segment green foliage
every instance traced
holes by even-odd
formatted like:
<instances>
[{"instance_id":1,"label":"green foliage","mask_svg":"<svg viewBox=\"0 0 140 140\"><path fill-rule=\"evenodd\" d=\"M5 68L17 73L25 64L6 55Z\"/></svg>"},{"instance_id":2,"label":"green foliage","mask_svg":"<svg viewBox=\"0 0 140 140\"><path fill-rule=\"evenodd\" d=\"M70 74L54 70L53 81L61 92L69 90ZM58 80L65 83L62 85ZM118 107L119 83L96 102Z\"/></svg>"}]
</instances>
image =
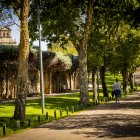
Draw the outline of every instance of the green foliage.
<instances>
[{"instance_id":1,"label":"green foliage","mask_svg":"<svg viewBox=\"0 0 140 140\"><path fill-rule=\"evenodd\" d=\"M60 60L62 64L63 62L66 66L66 68L70 68L72 65L72 61L70 57L63 54L64 53L58 52L57 51L56 56L59 60L59 62Z\"/></svg>"},{"instance_id":2,"label":"green foliage","mask_svg":"<svg viewBox=\"0 0 140 140\"><path fill-rule=\"evenodd\" d=\"M108 92L110 95L110 97L112 92L114 81L115 83L116 77L118 79L121 85L121 89L123 84L123 83L121 74L117 73L119 74L113 74L109 71L106 71L105 76L106 74L106 80Z\"/></svg>"},{"instance_id":3,"label":"green foliage","mask_svg":"<svg viewBox=\"0 0 140 140\"><path fill-rule=\"evenodd\" d=\"M2 9L11 10L13 11L11 12L14 12L18 17L19 15L19 10L21 6L21 2L18 0L9 0L11 1L7 0L1 0L1 5L0 5Z\"/></svg>"},{"instance_id":4,"label":"green foliage","mask_svg":"<svg viewBox=\"0 0 140 140\"><path fill-rule=\"evenodd\" d=\"M133 5L132 6L131 2L112 0L108 0L110 1L95 1L94 8L94 16L92 30L90 36L88 52L88 65L91 69L92 66L97 66L98 68L104 65L105 67L109 67L110 63L111 65L111 60L113 55L113 51L116 45L116 36L115 36L119 26L122 21L125 20L126 14L130 9Z\"/></svg>"},{"instance_id":5,"label":"green foliage","mask_svg":"<svg viewBox=\"0 0 140 140\"><path fill-rule=\"evenodd\" d=\"M17 46L1 45L0 48L0 63L2 64L1 66L6 63L7 65L8 63L6 62L9 62L10 65L15 63L16 61L16 65L18 63L19 51L19 47ZM62 52L43 52L43 59L45 63L45 59L47 61L51 61L52 58L56 57L57 62L55 63L60 64L56 66L60 67L58 66L60 65L64 67L64 69L70 69L72 66L72 61L73 61L71 56L67 54L63 54ZM35 47L30 47L29 64L35 65L34 66L34 67L39 68L39 50Z\"/></svg>"},{"instance_id":6,"label":"green foliage","mask_svg":"<svg viewBox=\"0 0 140 140\"><path fill-rule=\"evenodd\" d=\"M52 47L47 50L49 50L53 52L61 52L66 55L78 55L76 50L72 43L69 41L69 42L62 47L61 48L61 43L56 43L52 44Z\"/></svg>"},{"instance_id":7,"label":"green foliage","mask_svg":"<svg viewBox=\"0 0 140 140\"><path fill-rule=\"evenodd\" d=\"M34 53L38 53L39 52L39 48L32 46L30 46L30 52Z\"/></svg>"},{"instance_id":8,"label":"green foliage","mask_svg":"<svg viewBox=\"0 0 140 140\"><path fill-rule=\"evenodd\" d=\"M18 61L19 53L19 46L15 46L5 45L0 45L0 56L1 60L0 58L1 62L2 60L7 61L5 60L11 61L15 60ZM38 49L34 48L35 47L30 47L30 54L33 54L34 55L39 53Z\"/></svg>"},{"instance_id":9,"label":"green foliage","mask_svg":"<svg viewBox=\"0 0 140 140\"><path fill-rule=\"evenodd\" d=\"M135 28L140 29L140 1L138 0L130 0L132 1L128 0L130 4L131 2L132 6L132 9L131 7L129 11L128 9L128 12L126 14L127 19L126 22L133 28Z\"/></svg>"},{"instance_id":10,"label":"green foliage","mask_svg":"<svg viewBox=\"0 0 140 140\"><path fill-rule=\"evenodd\" d=\"M18 46L8 45L0 45L0 52L9 51L15 51L16 50L17 51L18 50Z\"/></svg>"},{"instance_id":11,"label":"green foliage","mask_svg":"<svg viewBox=\"0 0 140 140\"><path fill-rule=\"evenodd\" d=\"M128 72L133 72L140 63L139 55L140 51L140 36L139 31L133 30L130 29L128 25L125 29L125 26L121 27L124 28L125 31L124 32L120 31L121 32L119 37L118 38L118 43L115 50L113 59L112 64L112 71L117 72L121 71L122 72L125 68L127 71Z\"/></svg>"},{"instance_id":12,"label":"green foliage","mask_svg":"<svg viewBox=\"0 0 140 140\"><path fill-rule=\"evenodd\" d=\"M49 43L53 43L59 40L62 42L60 43L66 42L69 40L71 40L73 42L78 39L81 38L81 32L83 32L83 26L85 22L84 18L86 10L85 12L85 10L87 2L86 0L80 0L82 1L76 0L71 0L67 1L63 0L58 1L56 0L51 0L49 1L42 1L42 5L41 5L40 9L43 9L39 12L41 12L41 24L43 29L42 31L42 35ZM36 17L37 13L37 9L36 4L35 2L32 6L31 4L31 17L32 17L29 23L30 30L30 34L32 39L35 40L37 36L36 37L37 27L37 19Z\"/></svg>"},{"instance_id":13,"label":"green foliage","mask_svg":"<svg viewBox=\"0 0 140 140\"><path fill-rule=\"evenodd\" d=\"M19 52L18 46L14 46L4 45L0 45L0 62L8 60L9 61L13 61L18 59L18 50Z\"/></svg>"},{"instance_id":14,"label":"green foliage","mask_svg":"<svg viewBox=\"0 0 140 140\"><path fill-rule=\"evenodd\" d=\"M1 0L0 5L0 28L2 28L6 26L7 26L7 27L12 25L15 24L16 20L17 20L17 16L14 14L16 13L15 8L12 3L12 1L9 2L8 0ZM16 1L15 2L16 4Z\"/></svg>"},{"instance_id":15,"label":"green foliage","mask_svg":"<svg viewBox=\"0 0 140 140\"><path fill-rule=\"evenodd\" d=\"M103 64L103 58L104 54L105 50L104 52L105 47L103 46L106 44L102 43L103 37L104 39L104 34L98 30L95 30L95 28L93 28L92 32L91 32L89 41L88 54L88 69L90 69L94 66L98 67L98 68L102 66Z\"/></svg>"}]
</instances>

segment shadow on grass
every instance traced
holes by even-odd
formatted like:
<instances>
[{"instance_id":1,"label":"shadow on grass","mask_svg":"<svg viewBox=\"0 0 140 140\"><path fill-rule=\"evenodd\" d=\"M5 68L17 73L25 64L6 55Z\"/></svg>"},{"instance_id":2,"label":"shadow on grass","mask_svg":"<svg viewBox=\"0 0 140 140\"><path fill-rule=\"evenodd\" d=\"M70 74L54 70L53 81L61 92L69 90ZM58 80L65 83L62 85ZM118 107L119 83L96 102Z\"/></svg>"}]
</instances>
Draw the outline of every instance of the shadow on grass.
<instances>
[{"instance_id":1,"label":"shadow on grass","mask_svg":"<svg viewBox=\"0 0 140 140\"><path fill-rule=\"evenodd\" d=\"M11 117L0 117L0 125L2 128L3 124L6 124L6 128L9 130L10 129L9 133L10 131L12 134L12 130L13 132L18 130L19 128L17 126L17 120L15 120ZM27 128L27 125L23 125L22 124L21 129L23 129Z\"/></svg>"},{"instance_id":2,"label":"shadow on grass","mask_svg":"<svg viewBox=\"0 0 140 140\"><path fill-rule=\"evenodd\" d=\"M69 106L77 105L79 103L79 99L75 98L76 99L72 98L63 98L59 97L61 98L57 97L58 98L53 97L55 98L46 98L45 101L45 108L48 109L56 109L54 108L59 109L63 109ZM39 98L38 100L34 100L27 102L26 107L28 107L41 108L41 101Z\"/></svg>"},{"instance_id":3,"label":"shadow on grass","mask_svg":"<svg viewBox=\"0 0 140 140\"><path fill-rule=\"evenodd\" d=\"M79 103L79 99L74 97L78 96L79 95L73 96L75 95L70 95L70 97L68 98L64 98L64 96L60 97L56 96L58 97L53 97L49 98L51 97L45 99L45 105L46 111L48 111L49 115L50 115L49 118L51 120L55 119L54 118L54 109L58 109L57 110L58 115L56 116L59 116L60 112L59 110L61 109L65 110L66 113L66 107L69 107L77 105ZM33 112L32 114L26 114L25 125L21 127L21 129L25 129L25 128L29 127L28 124L28 120L30 117L32 125L33 126L37 126L39 125L38 120L38 118L39 114L41 117L41 122L44 123L46 122L46 117L45 115L41 115L40 114L36 112L37 113ZM0 117L0 126L3 126L1 125L6 124L7 128L10 129L12 130L10 131L16 131L18 129L17 126L17 121L12 119L12 117ZM37 99L33 100L27 101L26 106L26 108L41 109L41 99ZM2 104L5 106L14 106L14 103L8 103L6 104ZM48 110L46 109L50 109Z\"/></svg>"}]
</instances>

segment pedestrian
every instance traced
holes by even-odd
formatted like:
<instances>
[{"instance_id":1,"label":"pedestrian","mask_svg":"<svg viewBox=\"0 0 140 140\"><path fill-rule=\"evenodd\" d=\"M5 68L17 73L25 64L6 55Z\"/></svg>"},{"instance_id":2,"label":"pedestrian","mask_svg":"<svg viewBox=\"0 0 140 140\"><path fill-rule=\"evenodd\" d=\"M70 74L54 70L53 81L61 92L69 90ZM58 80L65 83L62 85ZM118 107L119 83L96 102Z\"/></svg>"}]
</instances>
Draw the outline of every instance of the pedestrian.
<instances>
[{"instance_id":1,"label":"pedestrian","mask_svg":"<svg viewBox=\"0 0 140 140\"><path fill-rule=\"evenodd\" d=\"M119 81L118 80L117 78L116 81L113 86L113 90L115 95L116 103L119 103L119 99L121 94L121 85Z\"/></svg>"}]
</instances>

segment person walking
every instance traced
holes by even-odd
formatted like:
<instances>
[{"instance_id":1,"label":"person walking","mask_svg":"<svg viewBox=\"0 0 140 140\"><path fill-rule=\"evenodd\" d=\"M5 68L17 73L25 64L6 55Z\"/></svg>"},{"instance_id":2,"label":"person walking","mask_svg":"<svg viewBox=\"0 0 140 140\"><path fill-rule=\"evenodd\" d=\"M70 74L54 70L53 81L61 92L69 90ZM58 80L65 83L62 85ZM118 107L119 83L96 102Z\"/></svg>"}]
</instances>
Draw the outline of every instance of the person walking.
<instances>
[{"instance_id":1,"label":"person walking","mask_svg":"<svg viewBox=\"0 0 140 140\"><path fill-rule=\"evenodd\" d=\"M121 94L121 85L119 81L118 80L117 78L116 81L113 86L114 93L115 95L116 103L119 103L119 99Z\"/></svg>"}]
</instances>

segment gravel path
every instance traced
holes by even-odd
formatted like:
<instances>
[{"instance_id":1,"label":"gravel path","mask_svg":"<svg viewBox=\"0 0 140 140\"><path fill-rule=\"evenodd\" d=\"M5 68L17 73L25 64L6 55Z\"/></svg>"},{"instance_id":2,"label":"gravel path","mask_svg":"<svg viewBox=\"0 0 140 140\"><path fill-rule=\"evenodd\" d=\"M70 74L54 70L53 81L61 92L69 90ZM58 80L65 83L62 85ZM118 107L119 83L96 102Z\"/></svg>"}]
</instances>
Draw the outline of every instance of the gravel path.
<instances>
[{"instance_id":1,"label":"gravel path","mask_svg":"<svg viewBox=\"0 0 140 140\"><path fill-rule=\"evenodd\" d=\"M69 117L43 125L37 128L32 129L21 133L12 135L12 136L1 139L0 140L111 140L140 140L140 92L139 92L134 95L129 95L129 96L122 99L121 98L120 104L117 104L112 101L112 102L105 104L103 104L94 108L91 110L83 111L79 113Z\"/></svg>"}]
</instances>

